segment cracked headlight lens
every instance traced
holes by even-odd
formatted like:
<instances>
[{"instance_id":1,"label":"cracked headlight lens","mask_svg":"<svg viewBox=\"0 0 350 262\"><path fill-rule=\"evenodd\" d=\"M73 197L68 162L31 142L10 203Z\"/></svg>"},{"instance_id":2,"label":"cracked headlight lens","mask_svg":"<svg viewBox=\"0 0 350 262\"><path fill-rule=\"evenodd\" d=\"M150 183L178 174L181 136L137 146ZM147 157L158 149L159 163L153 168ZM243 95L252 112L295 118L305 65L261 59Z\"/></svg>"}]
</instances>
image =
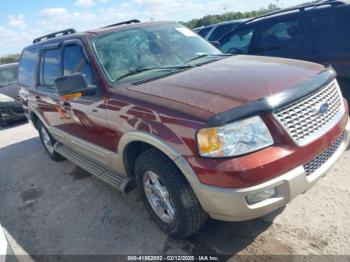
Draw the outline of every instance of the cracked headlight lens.
<instances>
[{"instance_id":1,"label":"cracked headlight lens","mask_svg":"<svg viewBox=\"0 0 350 262\"><path fill-rule=\"evenodd\" d=\"M197 135L197 139L200 155L204 157L229 157L241 155L256 151L269 146L274 143L273 139L267 127L263 121L258 115L250 118L234 122L221 127L209 128L205 128L198 131Z\"/></svg>"}]
</instances>

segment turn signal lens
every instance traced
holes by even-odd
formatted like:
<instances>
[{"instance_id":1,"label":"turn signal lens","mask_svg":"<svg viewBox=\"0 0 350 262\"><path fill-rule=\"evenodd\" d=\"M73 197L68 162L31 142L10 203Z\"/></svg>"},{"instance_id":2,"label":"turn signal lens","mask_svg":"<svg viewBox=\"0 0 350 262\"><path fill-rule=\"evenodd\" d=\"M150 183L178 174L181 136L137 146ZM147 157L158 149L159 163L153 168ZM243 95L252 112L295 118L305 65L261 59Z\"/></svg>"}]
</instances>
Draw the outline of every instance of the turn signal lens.
<instances>
[{"instance_id":1,"label":"turn signal lens","mask_svg":"<svg viewBox=\"0 0 350 262\"><path fill-rule=\"evenodd\" d=\"M222 149L222 145L218 135L218 129L216 128L204 128L206 129L202 129L198 132L197 136L199 147L200 154L204 156L207 155L215 155L215 152L219 153Z\"/></svg>"},{"instance_id":2,"label":"turn signal lens","mask_svg":"<svg viewBox=\"0 0 350 262\"><path fill-rule=\"evenodd\" d=\"M82 93L72 93L74 94L69 94L61 96L61 100L64 101L66 101L81 97L82 95Z\"/></svg>"}]
</instances>

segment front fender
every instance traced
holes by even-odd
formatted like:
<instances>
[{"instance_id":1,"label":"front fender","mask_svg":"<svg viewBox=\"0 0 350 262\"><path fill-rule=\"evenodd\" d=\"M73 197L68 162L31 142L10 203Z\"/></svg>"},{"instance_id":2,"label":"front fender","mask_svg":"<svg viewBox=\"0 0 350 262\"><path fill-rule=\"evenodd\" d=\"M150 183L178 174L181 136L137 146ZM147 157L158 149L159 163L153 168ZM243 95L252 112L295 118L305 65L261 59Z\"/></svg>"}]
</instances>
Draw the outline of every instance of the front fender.
<instances>
[{"instance_id":1,"label":"front fender","mask_svg":"<svg viewBox=\"0 0 350 262\"><path fill-rule=\"evenodd\" d=\"M123 135L118 145L118 154L122 154L124 159L124 154L125 150L130 143L135 142L143 142L153 146L159 150L171 159L174 163L181 171L191 186L197 196L198 199L203 199L201 196L200 198L201 192L199 189L198 185L201 184L197 176L189 164L182 155L178 152L170 145L166 142L162 140L158 137L152 134L141 131L132 131ZM126 169L125 172L126 175Z\"/></svg>"}]
</instances>

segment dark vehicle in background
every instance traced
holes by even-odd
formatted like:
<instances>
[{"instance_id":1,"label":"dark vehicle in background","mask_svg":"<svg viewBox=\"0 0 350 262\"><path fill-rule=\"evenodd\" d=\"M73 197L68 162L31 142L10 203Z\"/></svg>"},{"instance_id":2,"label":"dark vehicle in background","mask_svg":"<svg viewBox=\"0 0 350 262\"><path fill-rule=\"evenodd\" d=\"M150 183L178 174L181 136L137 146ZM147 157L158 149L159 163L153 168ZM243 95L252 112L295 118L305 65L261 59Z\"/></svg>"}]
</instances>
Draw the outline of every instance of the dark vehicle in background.
<instances>
[{"instance_id":1,"label":"dark vehicle in background","mask_svg":"<svg viewBox=\"0 0 350 262\"><path fill-rule=\"evenodd\" d=\"M17 85L18 69L18 63L12 63L10 64L0 65L0 126L5 126L9 123L16 120L25 119L24 112L20 101L19 94L19 89Z\"/></svg>"},{"instance_id":2,"label":"dark vehicle in background","mask_svg":"<svg viewBox=\"0 0 350 262\"><path fill-rule=\"evenodd\" d=\"M234 30L230 32L226 31L219 40L219 45L221 50L226 53L237 54L246 54L290 58L309 61L319 63L327 66L331 65L336 70L338 77L344 96L350 100L350 6L348 1L323 1L323 2L286 9L248 20L241 24Z\"/></svg>"},{"instance_id":3,"label":"dark vehicle in background","mask_svg":"<svg viewBox=\"0 0 350 262\"><path fill-rule=\"evenodd\" d=\"M235 21L224 22L194 29L195 32L202 37L207 40L211 42L214 42L219 40L222 36L228 32L235 30L239 25L245 21L246 20L233 20Z\"/></svg>"}]
</instances>

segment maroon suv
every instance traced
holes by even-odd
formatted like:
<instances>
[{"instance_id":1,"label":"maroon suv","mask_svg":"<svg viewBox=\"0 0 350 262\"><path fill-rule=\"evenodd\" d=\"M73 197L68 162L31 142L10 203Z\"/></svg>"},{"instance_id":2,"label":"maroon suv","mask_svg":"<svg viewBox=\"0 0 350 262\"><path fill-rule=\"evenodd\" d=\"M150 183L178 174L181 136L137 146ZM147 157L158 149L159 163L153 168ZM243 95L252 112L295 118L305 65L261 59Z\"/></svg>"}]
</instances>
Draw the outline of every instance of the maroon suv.
<instances>
[{"instance_id":1,"label":"maroon suv","mask_svg":"<svg viewBox=\"0 0 350 262\"><path fill-rule=\"evenodd\" d=\"M34 40L34 44L24 49L20 62L19 79L23 104L27 116L38 130L44 147L50 157L55 160L68 159L126 193L137 187L151 216L167 234L177 237L187 237L199 229L209 217L229 221L247 220L261 216L286 205L293 198L307 190L331 168L349 143L348 103L343 99L333 70L317 64L295 60L248 56L232 56L223 54L210 44L180 24L172 22L156 22L144 23L129 21L100 29L77 33L71 29L51 34Z\"/></svg>"}]
</instances>

